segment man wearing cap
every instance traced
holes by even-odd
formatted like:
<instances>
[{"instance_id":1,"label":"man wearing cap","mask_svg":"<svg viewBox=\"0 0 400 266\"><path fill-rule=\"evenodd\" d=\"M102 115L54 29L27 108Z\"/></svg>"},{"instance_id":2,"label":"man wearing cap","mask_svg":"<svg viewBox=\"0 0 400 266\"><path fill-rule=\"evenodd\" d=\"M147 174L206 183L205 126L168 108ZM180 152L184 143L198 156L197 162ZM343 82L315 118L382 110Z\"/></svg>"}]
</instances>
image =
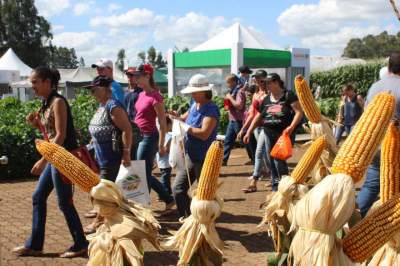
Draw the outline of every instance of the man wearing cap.
<instances>
[{"instance_id":1,"label":"man wearing cap","mask_svg":"<svg viewBox=\"0 0 400 266\"><path fill-rule=\"evenodd\" d=\"M138 87L137 80L137 76L133 73L135 73L136 69L135 67L130 67L125 71L126 77L127 75L129 85L128 90L128 91L125 96L125 104L129 119L131 122L133 126L133 137L134 143L133 141L131 156L132 160L136 160L137 144L139 140L140 131L135 123L134 123L136 115L136 110L135 105L137 101L140 92L144 91L143 90L142 88Z\"/></svg>"},{"instance_id":2,"label":"man wearing cap","mask_svg":"<svg viewBox=\"0 0 400 266\"><path fill-rule=\"evenodd\" d=\"M113 63L110 59L102 58L96 64L92 64L92 68L96 68L97 72L99 76L105 76L111 79L112 79L112 96L115 100L119 101L125 108L125 97L124 92L120 84L113 79Z\"/></svg>"}]
</instances>

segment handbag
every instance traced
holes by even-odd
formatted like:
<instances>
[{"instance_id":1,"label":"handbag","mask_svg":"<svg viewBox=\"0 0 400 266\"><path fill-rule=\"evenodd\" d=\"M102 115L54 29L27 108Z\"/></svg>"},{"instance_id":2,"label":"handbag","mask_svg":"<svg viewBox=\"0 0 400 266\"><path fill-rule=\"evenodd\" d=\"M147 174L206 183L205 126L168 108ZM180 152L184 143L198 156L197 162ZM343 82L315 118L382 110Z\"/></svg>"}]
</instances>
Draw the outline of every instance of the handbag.
<instances>
[{"instance_id":1,"label":"handbag","mask_svg":"<svg viewBox=\"0 0 400 266\"><path fill-rule=\"evenodd\" d=\"M97 174L99 173L99 169L96 162L89 152L86 146L82 146L70 151L68 151L72 154L91 169L91 170ZM48 135L45 128L40 119L40 115L38 113L37 115L37 121L39 129L45 141L49 141ZM60 173L60 175L63 181L64 182L68 184L72 184L69 179Z\"/></svg>"},{"instance_id":2,"label":"handbag","mask_svg":"<svg viewBox=\"0 0 400 266\"><path fill-rule=\"evenodd\" d=\"M105 109L106 107L107 117L109 121L113 126L112 134L111 135L112 147L112 151L116 153L122 153L123 146L122 137L122 132L114 123L111 117L111 115L109 110L106 106Z\"/></svg>"}]
</instances>

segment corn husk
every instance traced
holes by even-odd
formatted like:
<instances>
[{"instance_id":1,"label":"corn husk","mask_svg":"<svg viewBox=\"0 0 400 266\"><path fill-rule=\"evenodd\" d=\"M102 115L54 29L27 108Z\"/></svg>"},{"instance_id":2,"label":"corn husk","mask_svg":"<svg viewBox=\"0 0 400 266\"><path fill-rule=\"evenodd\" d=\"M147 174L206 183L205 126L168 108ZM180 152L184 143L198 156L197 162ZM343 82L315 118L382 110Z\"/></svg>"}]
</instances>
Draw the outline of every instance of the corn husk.
<instances>
[{"instance_id":1,"label":"corn husk","mask_svg":"<svg viewBox=\"0 0 400 266\"><path fill-rule=\"evenodd\" d=\"M97 186L93 187L90 193L94 207L104 219L104 224L97 229L96 233L88 238L90 242L89 249L89 260L87 265L92 266L123 266L125 261L129 263L133 266L140 266L144 265L143 258L144 253L142 243L142 239L147 239L156 249L160 249L158 236L158 232L160 225L149 210L131 201L124 199L123 195L115 183L107 180L102 180Z\"/></svg>"},{"instance_id":2,"label":"corn husk","mask_svg":"<svg viewBox=\"0 0 400 266\"><path fill-rule=\"evenodd\" d=\"M303 197L294 207L291 231L297 231L290 248L289 255L291 262L295 265L309 266L310 265L319 265L323 266L328 265L348 265L349 259L344 255L336 237L336 233L347 221L351 216L353 212L355 204L355 193L353 180L350 176L342 174L335 174L326 177Z\"/></svg>"},{"instance_id":3,"label":"corn husk","mask_svg":"<svg viewBox=\"0 0 400 266\"><path fill-rule=\"evenodd\" d=\"M217 197L213 200L200 200L195 197L193 197L191 204L191 215L185 219L183 224L177 233L173 236L165 243L165 247L179 249L179 260L177 264L179 266L187 265L191 261L193 256L196 254L196 265L211 266L215 265L209 256L209 252L205 252L210 248L221 256L224 245L223 241L220 239L215 227L215 221L220 215L222 210L223 202L221 198ZM207 245L204 244L205 241Z\"/></svg>"},{"instance_id":4,"label":"corn husk","mask_svg":"<svg viewBox=\"0 0 400 266\"><path fill-rule=\"evenodd\" d=\"M328 144L326 150L322 153L321 158L316 165L312 173L312 177L308 183L314 185L318 183L326 176L330 173L330 169L336 155L338 151L338 147L337 147L335 138L333 134L333 126L336 122L333 121L323 116L322 115L322 119L320 123L310 123L310 129L311 139L315 140L320 137L325 135Z\"/></svg>"}]
</instances>

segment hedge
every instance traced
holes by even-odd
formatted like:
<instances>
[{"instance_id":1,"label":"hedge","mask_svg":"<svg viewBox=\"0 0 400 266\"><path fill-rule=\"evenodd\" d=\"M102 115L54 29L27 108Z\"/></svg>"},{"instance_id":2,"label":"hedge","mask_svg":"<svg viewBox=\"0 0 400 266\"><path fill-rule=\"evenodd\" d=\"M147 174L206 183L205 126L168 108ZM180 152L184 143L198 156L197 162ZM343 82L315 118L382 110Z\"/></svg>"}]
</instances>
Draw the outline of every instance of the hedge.
<instances>
[{"instance_id":1,"label":"hedge","mask_svg":"<svg viewBox=\"0 0 400 266\"><path fill-rule=\"evenodd\" d=\"M5 155L10 159L8 165L0 165L0 177L5 178L20 178L29 176L30 169L39 158L34 145L35 138L42 138L39 131L26 124L25 119L27 114L38 110L41 102L37 100L24 103L14 98L7 98L0 100L0 156ZM88 143L90 139L90 135L88 131L88 125L98 105L94 98L86 93L78 93L76 99L69 101L74 120L74 124L78 134L78 140L80 144L84 144ZM172 109L184 113L189 108L189 98L173 97L175 98L166 99L165 102L167 109ZM214 100L221 109L221 122L219 126L219 133L224 133L228 122L228 117L227 113L223 108L223 99L215 96Z\"/></svg>"},{"instance_id":2,"label":"hedge","mask_svg":"<svg viewBox=\"0 0 400 266\"><path fill-rule=\"evenodd\" d=\"M369 62L371 63L356 65L346 66L334 69L334 70L319 72L312 73L310 77L310 81L311 87L315 91L319 85L321 87L320 94L321 98L339 97L343 86L349 83L353 85L356 89L359 94L366 95L368 90L373 83L378 80L379 76L379 72L381 68L386 65L382 62Z\"/></svg>"}]
</instances>

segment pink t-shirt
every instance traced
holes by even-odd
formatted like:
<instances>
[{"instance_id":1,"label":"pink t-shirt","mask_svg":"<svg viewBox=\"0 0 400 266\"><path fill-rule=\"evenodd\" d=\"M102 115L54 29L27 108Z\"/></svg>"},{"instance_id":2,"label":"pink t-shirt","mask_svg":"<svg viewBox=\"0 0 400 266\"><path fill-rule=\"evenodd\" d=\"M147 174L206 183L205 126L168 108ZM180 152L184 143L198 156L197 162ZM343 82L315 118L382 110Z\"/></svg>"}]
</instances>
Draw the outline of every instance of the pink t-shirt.
<instances>
[{"instance_id":1,"label":"pink t-shirt","mask_svg":"<svg viewBox=\"0 0 400 266\"><path fill-rule=\"evenodd\" d=\"M161 94L157 91L148 92L142 91L139 95L135 105L136 113L135 122L138 127L142 133L153 133L157 131L156 122L157 115L154 106L158 103L163 103L163 98Z\"/></svg>"}]
</instances>

